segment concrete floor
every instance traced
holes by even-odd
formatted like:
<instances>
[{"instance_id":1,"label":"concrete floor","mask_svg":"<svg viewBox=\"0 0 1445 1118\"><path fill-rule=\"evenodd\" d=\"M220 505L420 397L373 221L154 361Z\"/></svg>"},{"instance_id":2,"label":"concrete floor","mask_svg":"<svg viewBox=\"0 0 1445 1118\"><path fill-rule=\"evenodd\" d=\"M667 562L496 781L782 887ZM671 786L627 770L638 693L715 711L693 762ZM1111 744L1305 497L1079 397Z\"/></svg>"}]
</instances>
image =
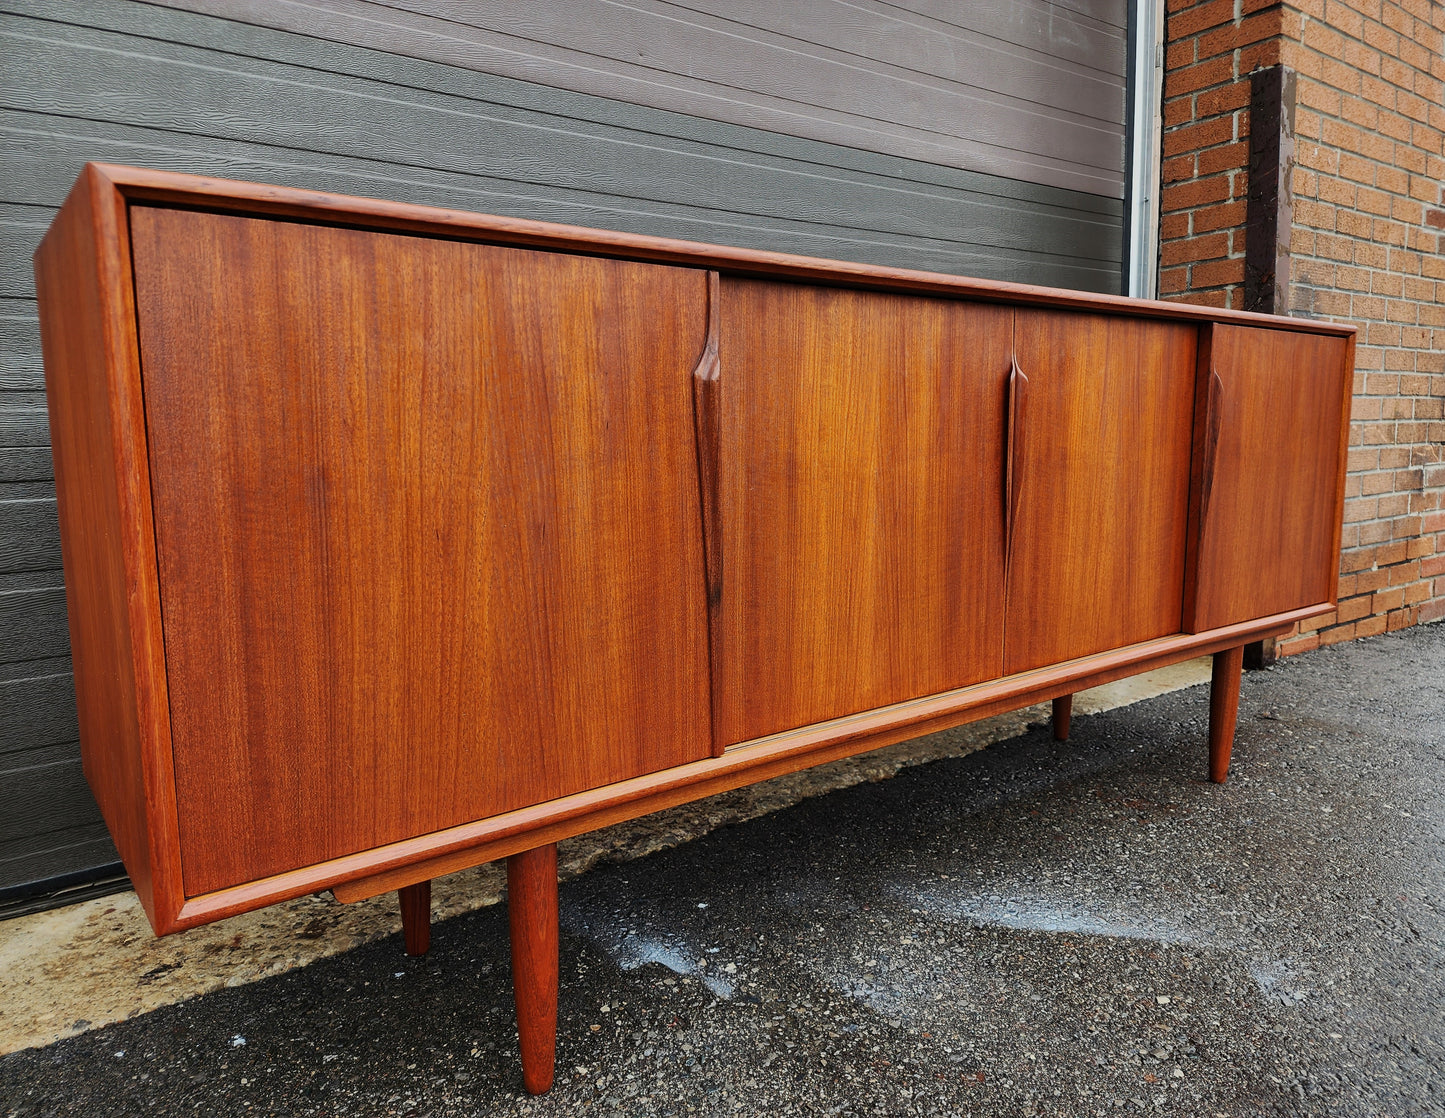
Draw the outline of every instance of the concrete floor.
<instances>
[{"instance_id":1,"label":"concrete floor","mask_svg":"<svg viewBox=\"0 0 1445 1118\"><path fill-rule=\"evenodd\" d=\"M503 906L490 906L438 923L427 959L406 960L394 935L250 984L225 988L0 1060L0 1111L13 1115L84 1114L873 1114L1078 1115L1159 1112L1187 1115L1445 1115L1445 625L1427 627L1309 654L1245 677L1232 781L1222 788L1203 782L1207 689L1196 687L1077 720L1072 741L1059 746L1039 727L980 751L901 769L893 779L857 783L628 862L603 862L564 885L558 1084L549 1097L526 1099L515 1062Z\"/></svg>"}]
</instances>

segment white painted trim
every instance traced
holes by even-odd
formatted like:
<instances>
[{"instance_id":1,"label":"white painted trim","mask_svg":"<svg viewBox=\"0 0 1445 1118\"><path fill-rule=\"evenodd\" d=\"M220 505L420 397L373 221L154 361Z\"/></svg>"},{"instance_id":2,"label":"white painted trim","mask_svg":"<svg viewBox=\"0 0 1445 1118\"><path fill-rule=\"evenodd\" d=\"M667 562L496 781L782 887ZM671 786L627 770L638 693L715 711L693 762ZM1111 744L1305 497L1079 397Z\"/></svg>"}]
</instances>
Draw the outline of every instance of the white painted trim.
<instances>
[{"instance_id":1,"label":"white painted trim","mask_svg":"<svg viewBox=\"0 0 1445 1118\"><path fill-rule=\"evenodd\" d=\"M1130 83L1132 94L1132 149L1129 155L1130 207L1126 217L1129 227L1126 294L1137 298L1154 298L1157 294L1161 175L1161 160L1164 0L1133 0L1134 69Z\"/></svg>"}]
</instances>

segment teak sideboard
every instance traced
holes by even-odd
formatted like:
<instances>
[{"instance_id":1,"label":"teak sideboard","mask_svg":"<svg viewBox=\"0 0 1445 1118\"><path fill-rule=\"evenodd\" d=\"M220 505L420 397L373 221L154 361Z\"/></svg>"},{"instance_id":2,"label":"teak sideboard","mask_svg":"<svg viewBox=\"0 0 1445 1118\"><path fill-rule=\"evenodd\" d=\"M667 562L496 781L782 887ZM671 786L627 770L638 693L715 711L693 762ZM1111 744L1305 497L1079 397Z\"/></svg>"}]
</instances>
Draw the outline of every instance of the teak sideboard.
<instances>
[{"instance_id":1,"label":"teak sideboard","mask_svg":"<svg viewBox=\"0 0 1445 1118\"><path fill-rule=\"evenodd\" d=\"M1023 705L1054 699L1055 733L1065 737L1074 690L1213 652L1209 774L1224 780L1234 730L1242 646L1334 607L1355 336L1351 327L734 249L92 163L83 172L35 256L84 769L147 915L162 934L327 888L344 901L399 889L408 950L425 951L431 878L506 856L524 1082L534 1092L551 1084L558 966L555 842L606 824Z\"/></svg>"}]
</instances>

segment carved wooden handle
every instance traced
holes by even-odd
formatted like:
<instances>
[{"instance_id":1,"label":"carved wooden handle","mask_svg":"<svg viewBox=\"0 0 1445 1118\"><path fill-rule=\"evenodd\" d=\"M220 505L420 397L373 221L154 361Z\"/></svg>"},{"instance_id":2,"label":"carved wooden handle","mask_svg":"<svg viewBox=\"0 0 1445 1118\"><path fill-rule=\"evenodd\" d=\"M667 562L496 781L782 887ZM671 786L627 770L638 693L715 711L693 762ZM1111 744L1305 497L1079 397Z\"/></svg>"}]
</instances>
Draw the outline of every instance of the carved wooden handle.
<instances>
[{"instance_id":1,"label":"carved wooden handle","mask_svg":"<svg viewBox=\"0 0 1445 1118\"><path fill-rule=\"evenodd\" d=\"M1207 397L1200 500L1200 529L1202 534L1207 515L1214 478L1223 408L1223 383L1217 372L1211 368Z\"/></svg>"},{"instance_id":2,"label":"carved wooden handle","mask_svg":"<svg viewBox=\"0 0 1445 1118\"><path fill-rule=\"evenodd\" d=\"M707 274L707 326L703 350L692 376L695 434L702 527L704 570L706 581L710 685L714 696L722 694L722 636L721 605L724 588L724 560L722 546L720 476L721 441L720 356L720 273L710 270ZM726 744L722 728L723 703L713 702L711 706L712 756L722 756Z\"/></svg>"},{"instance_id":3,"label":"carved wooden handle","mask_svg":"<svg viewBox=\"0 0 1445 1118\"><path fill-rule=\"evenodd\" d=\"M1020 446L1021 433L1025 410L1028 379L1014 358L1012 362L1008 385L1007 436L1007 456L1005 476L1005 535L1006 559L1011 558L1014 529L1017 519L1017 512L1023 486L1023 476Z\"/></svg>"},{"instance_id":4,"label":"carved wooden handle","mask_svg":"<svg viewBox=\"0 0 1445 1118\"><path fill-rule=\"evenodd\" d=\"M718 272L710 271L707 276L708 302L707 331L703 351L693 372L694 420L703 526L704 554L710 608L718 606L722 592L722 564L719 503L720 411L719 391L720 361L718 335L719 325L720 277Z\"/></svg>"}]
</instances>

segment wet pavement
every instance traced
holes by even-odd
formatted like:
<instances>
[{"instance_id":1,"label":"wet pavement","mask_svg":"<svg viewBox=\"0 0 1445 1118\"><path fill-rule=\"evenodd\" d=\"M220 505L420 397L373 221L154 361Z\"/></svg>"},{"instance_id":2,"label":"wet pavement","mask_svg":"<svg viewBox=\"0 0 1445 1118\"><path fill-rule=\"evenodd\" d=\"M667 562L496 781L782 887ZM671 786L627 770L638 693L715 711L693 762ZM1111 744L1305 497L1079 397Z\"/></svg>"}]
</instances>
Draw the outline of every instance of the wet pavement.
<instances>
[{"instance_id":1,"label":"wet pavement","mask_svg":"<svg viewBox=\"0 0 1445 1118\"><path fill-rule=\"evenodd\" d=\"M1077 720L1069 743L1054 744L1043 727L969 756L908 768L892 779L843 789L636 861L601 866L563 885L558 1078L550 1096L527 1099L516 1063L504 907L494 906L436 924L428 958L404 958L398 935L247 986L216 991L103 1029L0 1059L0 1114L553 1115L1091 1115L1095 1114L1445 1116L1445 624L1312 653L1245 676L1231 784L1204 782L1207 689L1195 688Z\"/></svg>"}]
</instances>

